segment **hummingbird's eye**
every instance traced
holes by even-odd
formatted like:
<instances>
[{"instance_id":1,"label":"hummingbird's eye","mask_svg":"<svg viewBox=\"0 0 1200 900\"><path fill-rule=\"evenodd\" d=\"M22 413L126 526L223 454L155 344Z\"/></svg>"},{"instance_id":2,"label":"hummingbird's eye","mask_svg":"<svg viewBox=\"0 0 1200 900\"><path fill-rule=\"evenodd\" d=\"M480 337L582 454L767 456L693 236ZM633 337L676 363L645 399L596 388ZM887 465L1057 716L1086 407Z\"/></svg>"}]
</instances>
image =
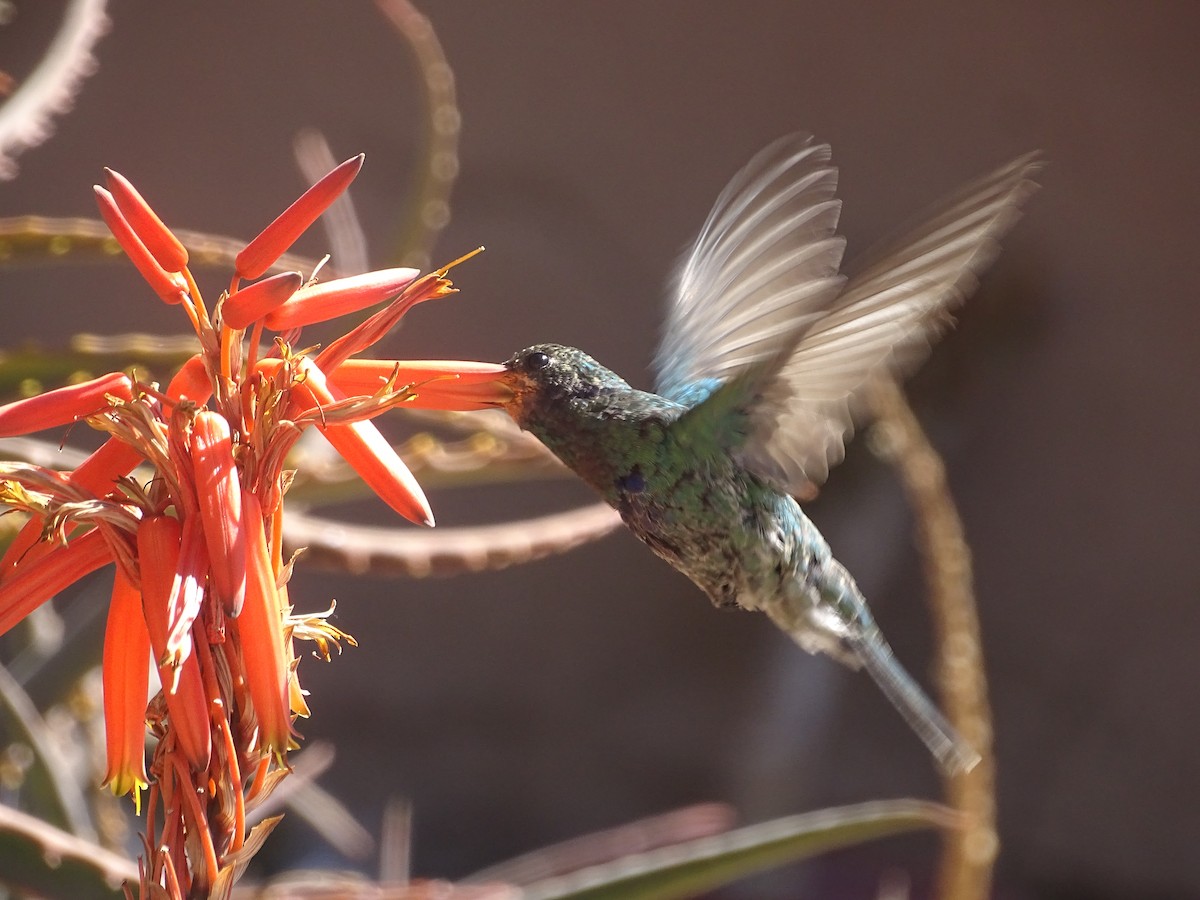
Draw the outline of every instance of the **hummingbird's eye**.
<instances>
[{"instance_id":1,"label":"hummingbird's eye","mask_svg":"<svg viewBox=\"0 0 1200 900\"><path fill-rule=\"evenodd\" d=\"M528 353L524 359L525 367L530 370L540 370L546 368L550 363L550 358L546 353L539 351Z\"/></svg>"}]
</instances>

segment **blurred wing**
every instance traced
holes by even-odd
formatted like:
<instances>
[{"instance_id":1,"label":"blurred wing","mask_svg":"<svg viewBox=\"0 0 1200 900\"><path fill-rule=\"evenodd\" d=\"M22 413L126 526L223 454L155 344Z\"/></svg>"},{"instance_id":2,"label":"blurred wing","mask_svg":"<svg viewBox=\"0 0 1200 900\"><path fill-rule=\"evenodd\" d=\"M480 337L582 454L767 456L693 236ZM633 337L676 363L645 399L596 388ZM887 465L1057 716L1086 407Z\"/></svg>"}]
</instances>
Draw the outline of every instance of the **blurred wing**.
<instances>
[{"instance_id":1,"label":"blurred wing","mask_svg":"<svg viewBox=\"0 0 1200 900\"><path fill-rule=\"evenodd\" d=\"M920 361L937 335L950 323L947 313L976 287L976 274L996 256L998 239L1016 222L1021 204L1037 188L1030 179L1041 165L1036 154L1028 154L971 183L931 209L921 224L869 255L873 261L851 279L824 316L808 329L756 402L753 438L747 448L748 464L798 493L808 482L820 483L844 454L844 440L852 430L856 402L873 376L897 372Z\"/></svg>"},{"instance_id":2,"label":"blurred wing","mask_svg":"<svg viewBox=\"0 0 1200 900\"><path fill-rule=\"evenodd\" d=\"M679 272L660 347L655 355L656 391L687 406L696 403L721 382L753 364L777 357L823 314L843 281L838 274L844 243L835 233L841 203L834 199L837 177L828 145L814 143L809 135L794 135L780 139L760 152L739 172L721 194Z\"/></svg>"}]
</instances>

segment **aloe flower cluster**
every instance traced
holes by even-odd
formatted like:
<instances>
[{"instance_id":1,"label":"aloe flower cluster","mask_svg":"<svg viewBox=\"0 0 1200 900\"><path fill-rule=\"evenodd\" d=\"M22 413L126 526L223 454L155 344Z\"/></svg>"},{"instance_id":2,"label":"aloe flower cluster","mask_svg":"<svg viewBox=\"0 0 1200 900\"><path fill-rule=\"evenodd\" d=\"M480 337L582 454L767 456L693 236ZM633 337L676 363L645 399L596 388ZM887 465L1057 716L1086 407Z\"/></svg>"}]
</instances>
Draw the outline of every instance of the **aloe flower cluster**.
<instances>
[{"instance_id":1,"label":"aloe flower cluster","mask_svg":"<svg viewBox=\"0 0 1200 900\"><path fill-rule=\"evenodd\" d=\"M283 501L292 475L286 464L289 450L305 429L316 428L387 505L416 523L434 524L429 504L410 472L369 419L399 405L467 410L496 404L498 365L447 361L408 362L358 358L417 303L453 292L446 268L422 276L413 269L390 269L319 283L295 271L265 276L284 252L348 186L363 165L361 155L333 169L239 252L230 286L209 308L188 267L188 252L126 179L113 171L95 192L102 216L123 250L161 300L182 308L198 338L197 351L164 386L136 373L114 372L0 407L0 437L62 428L81 421L109 437L73 472L22 463L0 462L0 505L27 513L30 519L0 560L0 634L69 584L109 564L115 564L103 656L103 698L107 744L107 783L116 794L148 792L141 896L203 896L232 882L234 868L260 840L247 834L246 808L264 797L287 771L287 752L295 747L294 718L309 713L297 677L296 639L311 639L323 653L347 637L328 622L327 614L295 615L288 598L291 564L282 554ZM320 350L294 350L301 327L384 303L380 310ZM161 689L147 701L155 668ZM146 731L155 739L148 769Z\"/></svg>"}]
</instances>

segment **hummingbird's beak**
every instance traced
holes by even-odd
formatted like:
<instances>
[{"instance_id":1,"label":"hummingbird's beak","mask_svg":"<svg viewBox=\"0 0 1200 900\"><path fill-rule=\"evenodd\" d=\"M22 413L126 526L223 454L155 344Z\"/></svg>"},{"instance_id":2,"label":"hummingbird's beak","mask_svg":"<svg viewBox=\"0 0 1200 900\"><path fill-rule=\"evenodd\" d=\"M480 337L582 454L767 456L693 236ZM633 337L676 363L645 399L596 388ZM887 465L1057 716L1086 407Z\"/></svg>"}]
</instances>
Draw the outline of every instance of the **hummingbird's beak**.
<instances>
[{"instance_id":1,"label":"hummingbird's beak","mask_svg":"<svg viewBox=\"0 0 1200 900\"><path fill-rule=\"evenodd\" d=\"M527 400L535 396L538 390L538 384L527 374L519 371L514 368L515 357L504 364L504 373L500 375L496 382L498 389L507 392L507 398L500 405L520 425L523 420L523 408Z\"/></svg>"},{"instance_id":2,"label":"hummingbird's beak","mask_svg":"<svg viewBox=\"0 0 1200 900\"><path fill-rule=\"evenodd\" d=\"M508 381L513 373L503 365L470 361L446 360L401 361L395 360L351 359L344 362L328 375L329 383L348 396L375 394L389 379L393 385L410 385L415 396L404 404L415 408L465 411L504 407L514 398L514 392Z\"/></svg>"}]
</instances>

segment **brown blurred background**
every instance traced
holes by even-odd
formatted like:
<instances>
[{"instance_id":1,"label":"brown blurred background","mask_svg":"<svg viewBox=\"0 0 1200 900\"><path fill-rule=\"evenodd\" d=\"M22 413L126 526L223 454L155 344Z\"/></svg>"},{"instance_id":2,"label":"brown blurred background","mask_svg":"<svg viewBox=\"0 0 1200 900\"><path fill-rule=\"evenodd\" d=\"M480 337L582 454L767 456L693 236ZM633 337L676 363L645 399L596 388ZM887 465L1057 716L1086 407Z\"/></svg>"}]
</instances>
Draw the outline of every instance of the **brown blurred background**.
<instances>
[{"instance_id":1,"label":"brown blurred background","mask_svg":"<svg viewBox=\"0 0 1200 900\"><path fill-rule=\"evenodd\" d=\"M458 298L418 310L388 349L393 355L498 359L541 339L578 344L644 387L667 275L727 178L761 146L784 132L807 129L834 146L850 258L958 183L1034 147L1051 160L1038 194L959 323L912 385L914 402L945 458L972 545L996 725L1001 837L998 898L1200 898L1200 769L1196 762L1197 541L1200 536L1198 286L1200 10L1194 3L1121 4L576 2L426 3L456 72L464 127L453 219L434 255L446 260L482 243L488 252L457 272ZM880 796L935 795L939 784L922 747L866 679L796 650L761 617L722 613L623 532L565 557L495 574L422 582L301 574L292 596L312 610L337 597L341 624L363 644L331 665L304 663L314 716L301 732L337 743L338 759L324 783L375 828L386 795L406 796L415 804L417 873L455 877L535 846L704 799L733 803L746 822ZM409 54L369 2L117 3L95 74L48 143L22 156L18 180L0 184L0 214L94 215L89 189L106 164L129 176L171 224L249 238L301 190L290 147L298 128L321 128L341 158L364 150L368 164L353 190L377 266L387 262L419 149L420 94ZM810 512L865 589L899 656L925 681L929 631L907 510L892 472L856 442ZM6 346L33 338L51 347L77 331L182 330L182 318L158 304L127 266L0 269L0 314ZM926 878L936 838L884 842L739 889L743 897L874 897L880 873L900 866ZM442 525L534 514L587 497L569 483L437 494L432 499ZM22 74L55 30L62 3L15 2L16 17L0 31L0 68ZM298 824L272 848L276 866L336 861Z\"/></svg>"}]
</instances>

